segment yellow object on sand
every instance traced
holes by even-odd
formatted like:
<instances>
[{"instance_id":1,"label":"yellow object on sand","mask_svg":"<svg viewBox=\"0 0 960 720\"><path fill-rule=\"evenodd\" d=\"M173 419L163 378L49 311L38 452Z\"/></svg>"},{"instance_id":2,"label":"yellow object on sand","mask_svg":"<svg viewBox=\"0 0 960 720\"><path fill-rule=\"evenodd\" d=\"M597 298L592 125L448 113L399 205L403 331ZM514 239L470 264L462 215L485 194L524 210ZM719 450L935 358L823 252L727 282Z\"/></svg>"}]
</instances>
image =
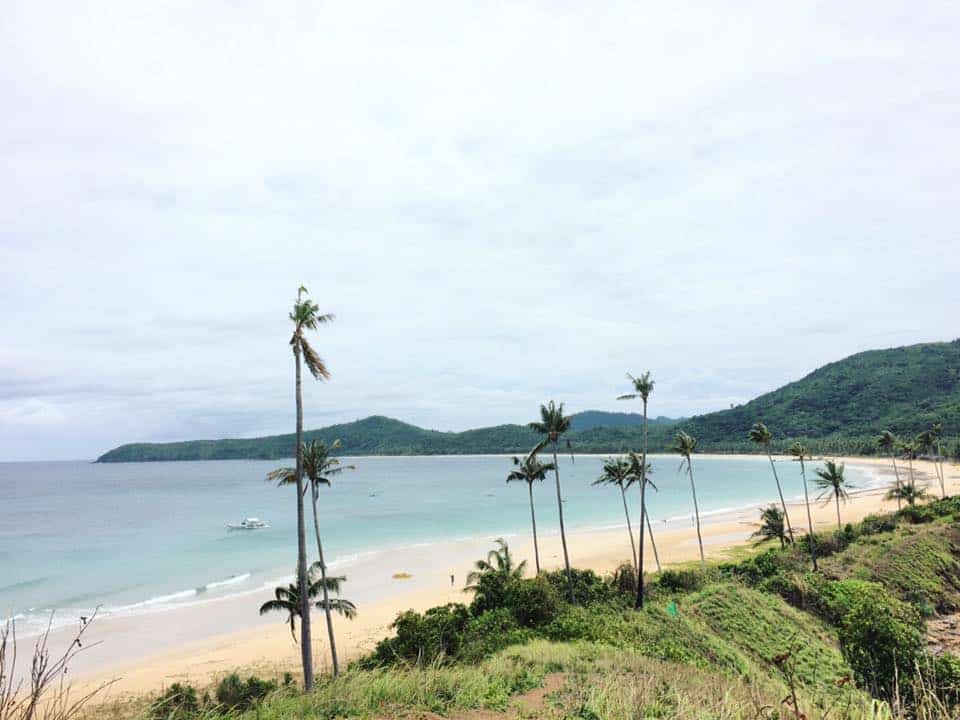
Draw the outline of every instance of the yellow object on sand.
<instances>
[{"instance_id":1,"label":"yellow object on sand","mask_svg":"<svg viewBox=\"0 0 960 720\"><path fill-rule=\"evenodd\" d=\"M413 576L406 572L400 572L392 574L393 579L398 579L402 580L405 579L409 579Z\"/></svg>"}]
</instances>

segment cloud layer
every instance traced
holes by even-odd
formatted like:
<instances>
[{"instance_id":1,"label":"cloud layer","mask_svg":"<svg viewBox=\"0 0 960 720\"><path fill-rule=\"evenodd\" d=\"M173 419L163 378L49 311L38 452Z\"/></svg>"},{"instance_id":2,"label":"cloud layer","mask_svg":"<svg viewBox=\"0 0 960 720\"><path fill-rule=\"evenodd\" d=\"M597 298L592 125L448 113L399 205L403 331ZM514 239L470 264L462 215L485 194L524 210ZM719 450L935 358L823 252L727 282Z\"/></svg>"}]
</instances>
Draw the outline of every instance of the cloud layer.
<instances>
[{"instance_id":1,"label":"cloud layer","mask_svg":"<svg viewBox=\"0 0 960 720\"><path fill-rule=\"evenodd\" d=\"M613 408L626 371L652 370L658 382L652 413L676 415L723 409L857 350L956 336L957 202L960 192L958 5L930 2L922 13L888 2L783 5L637 4L295 3L265 3L19 3L5 10L0 37L0 459L91 457L119 442L282 432L292 425L292 384L286 313L301 281L336 319L315 341L335 373L333 382L307 389L308 427L383 413L442 430L529 419L543 399L565 400L571 409Z\"/></svg>"}]
</instances>

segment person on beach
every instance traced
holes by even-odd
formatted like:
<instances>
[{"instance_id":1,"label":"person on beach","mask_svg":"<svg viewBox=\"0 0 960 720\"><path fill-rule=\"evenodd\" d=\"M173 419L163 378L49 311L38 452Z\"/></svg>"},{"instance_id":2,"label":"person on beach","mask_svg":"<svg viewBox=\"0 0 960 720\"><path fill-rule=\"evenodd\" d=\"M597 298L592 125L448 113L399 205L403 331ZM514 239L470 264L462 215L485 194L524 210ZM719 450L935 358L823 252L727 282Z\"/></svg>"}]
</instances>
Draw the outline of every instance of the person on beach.
<instances>
[{"instance_id":1,"label":"person on beach","mask_svg":"<svg viewBox=\"0 0 960 720\"><path fill-rule=\"evenodd\" d=\"M451 587L453 587L455 583L455 576L456 575L452 574L450 576Z\"/></svg>"}]
</instances>

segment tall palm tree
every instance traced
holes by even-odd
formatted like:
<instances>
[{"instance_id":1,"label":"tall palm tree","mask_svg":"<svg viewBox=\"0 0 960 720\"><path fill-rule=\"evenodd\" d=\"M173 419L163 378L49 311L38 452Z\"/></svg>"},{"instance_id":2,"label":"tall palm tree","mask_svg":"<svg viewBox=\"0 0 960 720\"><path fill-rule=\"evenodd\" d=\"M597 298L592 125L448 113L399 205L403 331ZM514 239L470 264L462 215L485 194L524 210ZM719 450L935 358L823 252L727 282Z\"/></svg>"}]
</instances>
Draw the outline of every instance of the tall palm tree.
<instances>
[{"instance_id":1,"label":"tall palm tree","mask_svg":"<svg viewBox=\"0 0 960 720\"><path fill-rule=\"evenodd\" d=\"M296 644L296 619L302 617L302 607L298 583L292 583L284 587L276 587L274 599L263 603L258 611L261 616L271 612L286 612L293 640ZM325 595L328 590L339 595L342 582L346 582L346 577L329 577L325 580L311 578L307 599L308 603L323 591ZM353 619L357 613L356 606L350 601L338 597L331 600L315 603L318 608L322 605L342 615L348 619Z\"/></svg>"},{"instance_id":2,"label":"tall palm tree","mask_svg":"<svg viewBox=\"0 0 960 720\"><path fill-rule=\"evenodd\" d=\"M808 518L808 539L813 569L815 573L818 569L815 547L814 533L808 488L805 473L805 460L808 459L807 451L804 445L799 442L794 442L790 447L788 451L800 465L805 498L806 509Z\"/></svg>"},{"instance_id":3,"label":"tall palm tree","mask_svg":"<svg viewBox=\"0 0 960 720\"><path fill-rule=\"evenodd\" d=\"M343 446L338 438L329 447L318 439L302 446L303 471L309 483L311 492L313 523L319 559L315 566L320 568L324 598L323 603L331 651L333 670L335 676L340 673L331 613L326 604L329 600L326 583L326 567L319 528L318 511L319 485L330 486L332 477L348 469L352 470L357 469L352 465L342 465L339 459L333 457L332 453ZM297 471L293 468L281 468L268 474L267 480L277 480L279 485L295 484Z\"/></svg>"},{"instance_id":4,"label":"tall palm tree","mask_svg":"<svg viewBox=\"0 0 960 720\"><path fill-rule=\"evenodd\" d=\"M301 359L316 380L329 380L330 374L324 362L305 338L306 331L316 331L320 325L333 321L334 315L320 313L318 305L306 297L307 289L300 285L295 304L289 317L295 326L289 342L295 359L296 431L296 447L297 522L298 552L297 579L301 606L301 652L305 692L311 692L314 683L308 589L309 584L307 566L306 535L303 500L304 496L303 473L303 408L301 378Z\"/></svg>"},{"instance_id":5,"label":"tall palm tree","mask_svg":"<svg viewBox=\"0 0 960 720\"><path fill-rule=\"evenodd\" d=\"M642 456L634 452L630 452L626 455L630 461L633 474L638 480L644 480L645 487L658 493L657 485L649 478L653 473L653 469L651 463L643 464ZM649 511L649 507L644 498L642 503L647 533L649 537L655 560L658 573L661 569L660 562L657 548L650 521Z\"/></svg>"},{"instance_id":6,"label":"tall palm tree","mask_svg":"<svg viewBox=\"0 0 960 720\"><path fill-rule=\"evenodd\" d=\"M532 491L533 484L537 481L544 481L547 473L555 469L552 463L545 464L540 462L535 451L522 458L514 456L512 461L516 469L508 474L506 481L511 482L524 481L528 486L528 490L532 527L535 556L536 574L540 575L541 569L539 555L535 513Z\"/></svg>"},{"instance_id":7,"label":"tall palm tree","mask_svg":"<svg viewBox=\"0 0 960 720\"><path fill-rule=\"evenodd\" d=\"M764 423L758 422L753 425L748 434L750 440L755 443L763 447L768 457L772 469L780 500L783 518L785 522L788 535L791 543L794 543L794 537L788 514L787 508L781 486L773 459L770 446L772 438L772 434Z\"/></svg>"},{"instance_id":8,"label":"tall palm tree","mask_svg":"<svg viewBox=\"0 0 960 720\"><path fill-rule=\"evenodd\" d=\"M936 459L935 463L939 470L939 475L942 493L942 497L946 497L945 486L945 477L943 465L942 440L943 434L943 427L942 423L938 422L933 424L930 431L936 450Z\"/></svg>"},{"instance_id":9,"label":"tall palm tree","mask_svg":"<svg viewBox=\"0 0 960 720\"><path fill-rule=\"evenodd\" d=\"M635 607L642 608L644 599L643 592L644 542L644 519L649 527L649 518L646 510L645 499L648 441L648 399L654 388L654 381L650 378L650 371L646 371L637 378L627 372L627 377L633 385L633 392L618 396L617 400L631 400L639 397L642 401L643 411L642 440L641 481L641 516L637 592ZM657 564L659 569L659 560L657 556Z\"/></svg>"},{"instance_id":10,"label":"tall palm tree","mask_svg":"<svg viewBox=\"0 0 960 720\"><path fill-rule=\"evenodd\" d=\"M540 406L540 420L528 424L531 429L545 436L545 440L552 445L553 460L559 516L560 530L568 588L569 601L575 604L572 575L565 532L562 497L557 456L559 437L570 429L571 417L563 415L563 402L558 406L551 400L548 404ZM543 447L543 442L538 448Z\"/></svg>"},{"instance_id":11,"label":"tall palm tree","mask_svg":"<svg viewBox=\"0 0 960 720\"><path fill-rule=\"evenodd\" d=\"M900 448L901 458L908 460L909 478L909 484L912 488L916 487L913 462L917 457L919 453L917 445L915 442L905 441L900 444Z\"/></svg>"},{"instance_id":12,"label":"tall palm tree","mask_svg":"<svg viewBox=\"0 0 960 720\"><path fill-rule=\"evenodd\" d=\"M901 496L899 492L900 485L901 485L896 461L895 450L899 441L894 434L889 430L885 430L877 437L877 444L880 450L888 453L892 462L895 475L895 488L899 491L896 493L889 493L888 496L895 496L897 500L898 510L901 508Z\"/></svg>"},{"instance_id":13,"label":"tall palm tree","mask_svg":"<svg viewBox=\"0 0 960 720\"><path fill-rule=\"evenodd\" d=\"M694 506L696 527L701 561L701 566L705 568L705 559L701 532L699 511L696 494L696 490L692 468L692 455L695 451L697 440L693 437L683 431L679 431L675 438L673 450L682 456L681 469L686 465L691 484Z\"/></svg>"},{"instance_id":14,"label":"tall palm tree","mask_svg":"<svg viewBox=\"0 0 960 720\"><path fill-rule=\"evenodd\" d=\"M847 489L853 487L846 480L844 476L845 465L827 459L824 468L817 468L815 482L822 491L818 499L828 498L832 496L835 501L838 527L839 532L842 528L839 508L841 499L845 502L849 496Z\"/></svg>"},{"instance_id":15,"label":"tall palm tree","mask_svg":"<svg viewBox=\"0 0 960 720\"><path fill-rule=\"evenodd\" d=\"M777 538L780 542L781 548L785 547L785 519L783 513L774 503L762 509L759 527L751 536L761 538L760 542Z\"/></svg>"},{"instance_id":16,"label":"tall palm tree","mask_svg":"<svg viewBox=\"0 0 960 720\"><path fill-rule=\"evenodd\" d=\"M945 487L939 471L939 467L935 457L935 449L936 445L934 436L931 430L925 430L918 434L915 441L917 447L918 453L925 454L930 457L933 463L935 472L935 476L939 484L941 485L942 497L945 497Z\"/></svg>"},{"instance_id":17,"label":"tall palm tree","mask_svg":"<svg viewBox=\"0 0 960 720\"><path fill-rule=\"evenodd\" d=\"M591 484L595 486L604 485L616 486L620 491L631 544L635 572L639 569L636 545L625 495L625 491L635 482L640 480L639 475L634 475L632 462L628 458L620 457L618 458L609 458L603 462L601 475Z\"/></svg>"}]
</instances>

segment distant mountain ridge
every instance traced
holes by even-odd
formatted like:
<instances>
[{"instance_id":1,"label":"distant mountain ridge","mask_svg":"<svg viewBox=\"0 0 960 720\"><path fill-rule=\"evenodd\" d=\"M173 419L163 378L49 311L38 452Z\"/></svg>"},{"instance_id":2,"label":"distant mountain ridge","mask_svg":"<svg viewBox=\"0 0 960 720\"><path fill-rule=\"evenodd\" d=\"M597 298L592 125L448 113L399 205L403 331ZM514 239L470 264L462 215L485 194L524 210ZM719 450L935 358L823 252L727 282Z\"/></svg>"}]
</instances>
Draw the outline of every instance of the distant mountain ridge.
<instances>
[{"instance_id":1,"label":"distant mountain ridge","mask_svg":"<svg viewBox=\"0 0 960 720\"><path fill-rule=\"evenodd\" d=\"M453 432L430 430L384 416L371 416L364 419L303 432L307 442L315 439L330 443L337 439L342 440L344 455L415 455L520 453L529 451L541 438L525 426L510 424ZM294 433L259 438L204 440L163 443L136 443L123 445L102 455L96 462L115 462L224 459L274 459L290 457L295 443ZM587 411L572 416L571 429L568 435L572 442L584 439L586 444L576 443L583 453L596 446L596 436L599 429L604 442L610 442L626 451L639 436L643 415L632 413L610 413L599 411ZM664 418L650 420L650 428L673 427L677 421Z\"/></svg>"},{"instance_id":2,"label":"distant mountain ridge","mask_svg":"<svg viewBox=\"0 0 960 720\"><path fill-rule=\"evenodd\" d=\"M781 449L793 439L805 439L812 452L868 454L874 452L873 437L883 429L910 436L942 421L948 440L945 445L952 453L960 427L960 340L863 352L824 366L801 379L734 408L680 420L658 417L649 421L650 451L665 451L678 427L698 437L698 449L726 452L747 452L756 450L745 437L752 423L764 421L774 434L776 448ZM381 415L305 432L306 440L342 441L345 455L407 455L520 453L529 450L540 438L525 426L509 424L457 432L431 431ZM291 456L295 440L292 434L257 438L126 444L103 454L97 462L227 459L277 459ZM617 413L589 410L572 416L571 431L566 435L577 452L617 453L640 448L642 416L638 413ZM656 408L656 392L650 404Z\"/></svg>"}]
</instances>

